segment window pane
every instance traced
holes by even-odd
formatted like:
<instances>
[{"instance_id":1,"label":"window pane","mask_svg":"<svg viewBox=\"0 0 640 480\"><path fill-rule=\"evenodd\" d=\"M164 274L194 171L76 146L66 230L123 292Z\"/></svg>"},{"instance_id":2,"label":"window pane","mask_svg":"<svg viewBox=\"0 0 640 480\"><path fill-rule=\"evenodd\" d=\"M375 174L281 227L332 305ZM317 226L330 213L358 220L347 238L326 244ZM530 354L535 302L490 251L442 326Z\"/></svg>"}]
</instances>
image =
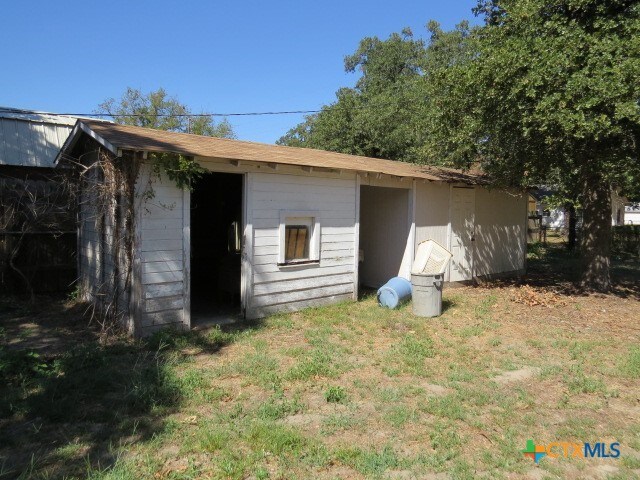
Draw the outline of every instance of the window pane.
<instances>
[{"instance_id":1,"label":"window pane","mask_svg":"<svg viewBox=\"0 0 640 480\"><path fill-rule=\"evenodd\" d=\"M309 248L310 242L309 227L306 225L286 225L285 230L285 261L298 260L305 260L309 259Z\"/></svg>"}]
</instances>

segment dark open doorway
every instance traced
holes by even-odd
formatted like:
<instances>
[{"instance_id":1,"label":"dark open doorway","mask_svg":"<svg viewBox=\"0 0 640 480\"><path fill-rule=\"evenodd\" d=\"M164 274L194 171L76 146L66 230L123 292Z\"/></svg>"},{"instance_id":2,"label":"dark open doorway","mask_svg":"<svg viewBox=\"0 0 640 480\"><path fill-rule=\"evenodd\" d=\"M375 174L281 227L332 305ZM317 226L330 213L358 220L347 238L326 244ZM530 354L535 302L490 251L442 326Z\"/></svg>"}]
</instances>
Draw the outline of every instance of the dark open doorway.
<instances>
[{"instance_id":1,"label":"dark open doorway","mask_svg":"<svg viewBox=\"0 0 640 480\"><path fill-rule=\"evenodd\" d=\"M191 197L191 314L192 328L213 323L225 323L239 319L241 308L241 261L243 182L243 176L239 174L207 173L195 184Z\"/></svg>"}]
</instances>

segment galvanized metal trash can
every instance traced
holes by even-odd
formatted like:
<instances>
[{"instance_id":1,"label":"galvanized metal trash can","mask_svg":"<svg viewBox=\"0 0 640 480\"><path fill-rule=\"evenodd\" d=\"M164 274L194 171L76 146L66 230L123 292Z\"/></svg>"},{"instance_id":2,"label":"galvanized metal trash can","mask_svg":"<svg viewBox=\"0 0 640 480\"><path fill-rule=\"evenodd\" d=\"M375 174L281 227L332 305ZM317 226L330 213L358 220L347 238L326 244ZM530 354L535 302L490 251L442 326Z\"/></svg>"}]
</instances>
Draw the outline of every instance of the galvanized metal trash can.
<instances>
[{"instance_id":1,"label":"galvanized metal trash can","mask_svg":"<svg viewBox=\"0 0 640 480\"><path fill-rule=\"evenodd\" d=\"M414 315L424 317L433 317L441 315L442 311L442 298L443 274L411 274L412 293L412 307Z\"/></svg>"},{"instance_id":2,"label":"galvanized metal trash can","mask_svg":"<svg viewBox=\"0 0 640 480\"><path fill-rule=\"evenodd\" d=\"M428 240L419 244L417 254L411 270L412 298L412 307L414 315L424 317L434 317L442 314L442 292L445 272L452 255L448 250L433 240Z\"/></svg>"}]
</instances>

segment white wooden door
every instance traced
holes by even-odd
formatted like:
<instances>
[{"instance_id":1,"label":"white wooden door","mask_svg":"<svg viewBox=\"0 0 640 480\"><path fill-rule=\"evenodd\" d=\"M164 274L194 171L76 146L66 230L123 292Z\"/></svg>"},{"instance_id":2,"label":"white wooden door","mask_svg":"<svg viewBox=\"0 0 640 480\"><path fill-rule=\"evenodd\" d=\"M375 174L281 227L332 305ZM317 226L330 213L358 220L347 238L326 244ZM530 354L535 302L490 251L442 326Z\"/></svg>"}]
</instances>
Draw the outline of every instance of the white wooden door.
<instances>
[{"instance_id":1,"label":"white wooden door","mask_svg":"<svg viewBox=\"0 0 640 480\"><path fill-rule=\"evenodd\" d=\"M475 233L475 190L471 187L453 187L451 193L451 251L453 255L451 263L451 268L450 281L456 281L471 280L473 277L473 264Z\"/></svg>"}]
</instances>

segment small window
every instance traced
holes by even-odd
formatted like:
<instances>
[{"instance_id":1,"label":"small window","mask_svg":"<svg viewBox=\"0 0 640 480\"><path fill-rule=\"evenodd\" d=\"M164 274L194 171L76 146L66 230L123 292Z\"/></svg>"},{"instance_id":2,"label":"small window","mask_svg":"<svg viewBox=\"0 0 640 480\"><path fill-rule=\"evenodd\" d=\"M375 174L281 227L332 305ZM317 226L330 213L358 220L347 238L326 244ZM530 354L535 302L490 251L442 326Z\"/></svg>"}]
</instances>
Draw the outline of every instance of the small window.
<instances>
[{"instance_id":1,"label":"small window","mask_svg":"<svg viewBox=\"0 0 640 480\"><path fill-rule=\"evenodd\" d=\"M285 262L309 260L310 240L310 225L285 225Z\"/></svg>"},{"instance_id":2,"label":"small window","mask_svg":"<svg viewBox=\"0 0 640 480\"><path fill-rule=\"evenodd\" d=\"M278 263L282 265L312 263L319 261L319 246L320 228L318 215L314 212L281 212L280 233L280 251Z\"/></svg>"}]
</instances>

